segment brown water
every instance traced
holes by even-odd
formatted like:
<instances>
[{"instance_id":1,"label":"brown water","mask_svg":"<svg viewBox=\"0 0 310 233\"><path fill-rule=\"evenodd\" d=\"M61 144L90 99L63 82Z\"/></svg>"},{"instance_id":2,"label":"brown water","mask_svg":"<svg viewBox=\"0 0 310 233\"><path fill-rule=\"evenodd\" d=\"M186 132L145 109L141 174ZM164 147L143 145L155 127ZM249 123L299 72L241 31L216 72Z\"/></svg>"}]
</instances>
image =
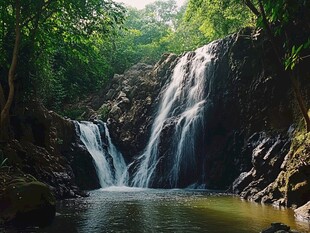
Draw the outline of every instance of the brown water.
<instances>
[{"instance_id":1,"label":"brown water","mask_svg":"<svg viewBox=\"0 0 310 233\"><path fill-rule=\"evenodd\" d=\"M66 233L76 232L80 233L123 232L131 232L135 233L144 232L191 232L230 233L256 233L269 226L273 222L282 222L301 232L310 232L309 224L300 222L296 222L293 215L293 211L289 210L279 210L272 207L240 200L240 198L227 195L222 195L204 191L186 190L164 190L142 189L120 188L111 188L104 190L98 190L90 193L90 197L72 200L68 200L60 202L58 208L58 213L54 222L50 227L43 229L30 229L22 231L24 232L37 232Z\"/></svg>"}]
</instances>

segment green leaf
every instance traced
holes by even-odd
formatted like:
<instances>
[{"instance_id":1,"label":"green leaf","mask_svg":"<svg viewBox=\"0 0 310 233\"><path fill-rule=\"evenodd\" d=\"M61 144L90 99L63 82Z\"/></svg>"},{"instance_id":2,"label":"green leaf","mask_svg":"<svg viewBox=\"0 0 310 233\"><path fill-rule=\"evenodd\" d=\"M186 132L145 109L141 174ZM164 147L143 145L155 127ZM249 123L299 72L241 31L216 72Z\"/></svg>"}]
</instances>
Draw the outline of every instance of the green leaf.
<instances>
[{"instance_id":1,"label":"green leaf","mask_svg":"<svg viewBox=\"0 0 310 233\"><path fill-rule=\"evenodd\" d=\"M7 161L9 159L7 158L6 158L1 162L0 167L3 167Z\"/></svg>"},{"instance_id":2,"label":"green leaf","mask_svg":"<svg viewBox=\"0 0 310 233\"><path fill-rule=\"evenodd\" d=\"M302 49L304 45L302 45L304 44L300 45L297 49L295 54L298 54Z\"/></svg>"}]
</instances>

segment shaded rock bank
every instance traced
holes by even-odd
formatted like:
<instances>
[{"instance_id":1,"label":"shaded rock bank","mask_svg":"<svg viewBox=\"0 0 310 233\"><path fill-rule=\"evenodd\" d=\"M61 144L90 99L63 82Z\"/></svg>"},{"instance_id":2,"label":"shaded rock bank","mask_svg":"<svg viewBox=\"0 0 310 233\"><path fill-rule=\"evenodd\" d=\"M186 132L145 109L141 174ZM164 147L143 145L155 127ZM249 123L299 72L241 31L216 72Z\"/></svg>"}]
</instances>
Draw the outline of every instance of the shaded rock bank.
<instances>
[{"instance_id":1,"label":"shaded rock bank","mask_svg":"<svg viewBox=\"0 0 310 233\"><path fill-rule=\"evenodd\" d=\"M309 135L302 133L295 133L292 137L292 143L287 144L285 149L278 146L280 150L274 156L270 156L270 154L275 147L266 145L267 139L263 140L259 145L252 150L252 162L253 168L248 172L243 173L235 181L232 187L233 191L241 196L241 197L259 202L272 204L278 206L298 207L305 204L309 201L310 193L310 152ZM261 166L256 165L261 163Z\"/></svg>"},{"instance_id":2,"label":"shaded rock bank","mask_svg":"<svg viewBox=\"0 0 310 233\"><path fill-rule=\"evenodd\" d=\"M61 117L55 113L47 110L42 105L37 102L32 102L23 107L20 107L19 114L13 117L11 122L14 139L2 145L0 149L3 157L7 159L6 164L10 169L18 169L24 174L28 174L34 177L39 181L48 185L57 199L85 196L81 189L89 189L97 187L95 170L93 166L91 156L79 140L74 123ZM87 176L90 180L86 186L83 179L87 179ZM83 169L83 175L79 170Z\"/></svg>"},{"instance_id":3,"label":"shaded rock bank","mask_svg":"<svg viewBox=\"0 0 310 233\"><path fill-rule=\"evenodd\" d=\"M45 226L51 223L55 216L56 210L56 200L48 186L38 181L33 177L15 169L7 171L8 167L2 167L0 171L0 178L1 182L0 187L0 224L12 224L20 226Z\"/></svg>"}]
</instances>

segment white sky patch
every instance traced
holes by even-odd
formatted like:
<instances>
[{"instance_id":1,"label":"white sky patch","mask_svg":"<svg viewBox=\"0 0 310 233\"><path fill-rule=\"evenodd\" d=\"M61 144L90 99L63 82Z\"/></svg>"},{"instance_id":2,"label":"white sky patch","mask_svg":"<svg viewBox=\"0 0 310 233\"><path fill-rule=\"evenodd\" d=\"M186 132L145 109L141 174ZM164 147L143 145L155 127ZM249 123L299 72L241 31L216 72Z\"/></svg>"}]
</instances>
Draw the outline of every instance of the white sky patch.
<instances>
[{"instance_id":1,"label":"white sky patch","mask_svg":"<svg viewBox=\"0 0 310 233\"><path fill-rule=\"evenodd\" d=\"M116 2L121 2L125 4L126 5L128 5L134 7L138 9L142 9L146 6L145 5L155 2L155 0L113 0ZM176 1L179 7L180 6L184 4L186 0L176 0Z\"/></svg>"}]
</instances>

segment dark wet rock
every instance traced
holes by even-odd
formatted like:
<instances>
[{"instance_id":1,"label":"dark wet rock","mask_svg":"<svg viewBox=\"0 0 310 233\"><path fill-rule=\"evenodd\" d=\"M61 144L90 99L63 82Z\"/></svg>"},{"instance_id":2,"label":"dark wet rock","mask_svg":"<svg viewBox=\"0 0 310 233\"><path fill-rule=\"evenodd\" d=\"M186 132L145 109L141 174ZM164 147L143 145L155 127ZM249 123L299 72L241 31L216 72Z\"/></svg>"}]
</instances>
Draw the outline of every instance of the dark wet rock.
<instances>
[{"instance_id":1,"label":"dark wet rock","mask_svg":"<svg viewBox=\"0 0 310 233\"><path fill-rule=\"evenodd\" d=\"M49 185L54 194L57 199L69 198L81 196L86 196L80 189L78 179L80 174L76 171L72 165L75 161L72 155L79 155L86 150L79 150L77 144L79 144L78 139L73 121L65 119L53 112L48 110L38 102L32 102L24 106L19 108L19 114L13 117L12 122L12 128L15 139L0 147L3 153L8 159L8 164L13 167L17 168L27 174L30 174L40 181ZM84 160L81 164L87 164ZM92 161L90 158L88 161Z\"/></svg>"},{"instance_id":2,"label":"dark wet rock","mask_svg":"<svg viewBox=\"0 0 310 233\"><path fill-rule=\"evenodd\" d=\"M281 170L281 166L285 158L289 151L290 139L285 136L278 135L274 138L270 137L264 132L251 136L247 144L247 149L248 153L252 150L252 169L248 172L241 173L239 177L233 182L232 189L233 192L239 194L244 198L253 200L258 202L271 203L282 197L280 191L276 189L273 184Z\"/></svg>"},{"instance_id":3,"label":"dark wet rock","mask_svg":"<svg viewBox=\"0 0 310 233\"><path fill-rule=\"evenodd\" d=\"M78 196L78 189L75 184L73 172L67 160L62 156L49 153L45 148L36 146L31 143L27 142L23 142L21 143L15 140L14 140L5 148L4 153L8 156L10 164L21 169L25 173L30 174L38 179L38 180L50 185L54 193L57 198L66 198L71 197Z\"/></svg>"},{"instance_id":4,"label":"dark wet rock","mask_svg":"<svg viewBox=\"0 0 310 233\"><path fill-rule=\"evenodd\" d=\"M122 75L115 75L108 86L97 94L91 97L85 104L91 109L97 110L95 116L88 113L88 119L97 118L108 122L112 139L124 155L127 160L129 160L143 149L147 142L153 115L156 109L158 101L158 96L162 87L170 76L177 57L172 54L165 54L159 62L154 66L141 63L135 65L129 69Z\"/></svg>"},{"instance_id":5,"label":"dark wet rock","mask_svg":"<svg viewBox=\"0 0 310 233\"><path fill-rule=\"evenodd\" d=\"M302 133L297 134L291 139L286 139L278 136L276 140L269 137L265 134L264 138L258 137L254 139L260 141L260 143L250 143L255 147L252 147L252 158L253 168L248 172L242 173L234 182L232 186L232 191L238 194L243 198L259 202L272 204L278 206L298 207L307 203L310 197L310 164L310 155L308 152L310 147L309 136ZM270 140L274 142L267 144Z\"/></svg>"},{"instance_id":6,"label":"dark wet rock","mask_svg":"<svg viewBox=\"0 0 310 233\"><path fill-rule=\"evenodd\" d=\"M85 190L91 190L101 188L94 163L92 157L85 146L81 141L79 137L80 135L80 131L78 127L77 123L75 123L76 136L71 145L69 151L64 154L68 160L75 176L75 180L76 184L80 189Z\"/></svg>"},{"instance_id":7,"label":"dark wet rock","mask_svg":"<svg viewBox=\"0 0 310 233\"><path fill-rule=\"evenodd\" d=\"M260 232L263 233L299 233L298 231L292 230L291 231L290 227L282 223L273 223L272 222L271 227L267 228Z\"/></svg>"},{"instance_id":8,"label":"dark wet rock","mask_svg":"<svg viewBox=\"0 0 310 233\"><path fill-rule=\"evenodd\" d=\"M2 171L0 174L2 181L5 185L2 188L0 194L0 222L24 226L45 226L51 223L55 216L56 210L56 200L48 186L40 182L28 175L23 175L20 171L18 177L16 174L12 176L4 176Z\"/></svg>"}]
</instances>

